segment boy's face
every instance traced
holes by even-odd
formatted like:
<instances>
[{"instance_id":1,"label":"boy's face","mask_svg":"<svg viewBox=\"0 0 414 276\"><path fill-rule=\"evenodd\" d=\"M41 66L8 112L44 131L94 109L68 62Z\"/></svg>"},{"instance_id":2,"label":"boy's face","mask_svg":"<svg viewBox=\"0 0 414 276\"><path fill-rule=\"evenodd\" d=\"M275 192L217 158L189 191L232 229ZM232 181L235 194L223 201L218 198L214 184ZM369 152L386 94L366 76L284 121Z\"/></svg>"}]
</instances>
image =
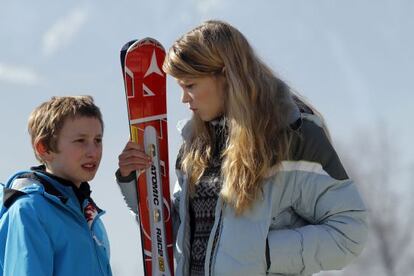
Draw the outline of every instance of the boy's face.
<instances>
[{"instance_id":1,"label":"boy's face","mask_svg":"<svg viewBox=\"0 0 414 276\"><path fill-rule=\"evenodd\" d=\"M44 159L46 163L47 171L57 176L73 182L78 188L82 182L89 181L93 179L96 173L100 163L102 154L102 126L99 120L93 117L77 117L66 119L60 132L58 137L57 146L58 152L49 152L45 154Z\"/></svg>"}]
</instances>

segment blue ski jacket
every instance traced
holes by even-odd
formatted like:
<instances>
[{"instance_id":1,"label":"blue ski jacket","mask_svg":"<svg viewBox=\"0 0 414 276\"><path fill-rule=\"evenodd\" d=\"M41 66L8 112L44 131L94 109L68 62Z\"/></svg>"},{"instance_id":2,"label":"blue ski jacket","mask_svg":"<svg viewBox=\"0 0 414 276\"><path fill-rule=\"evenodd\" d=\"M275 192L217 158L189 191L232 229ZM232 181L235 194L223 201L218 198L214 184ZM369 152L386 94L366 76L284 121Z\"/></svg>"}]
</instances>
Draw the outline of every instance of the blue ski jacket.
<instances>
[{"instance_id":1,"label":"blue ski jacket","mask_svg":"<svg viewBox=\"0 0 414 276\"><path fill-rule=\"evenodd\" d=\"M104 226L100 218L105 212L98 208L92 200L84 200L82 208L72 188L64 185L42 173L30 171L38 178L21 178L22 173L18 173L10 179L5 186L0 187L0 229L0 276L72 276L76 275L89 276L112 276L109 260L109 243ZM40 183L37 179L41 179Z\"/></svg>"}]
</instances>

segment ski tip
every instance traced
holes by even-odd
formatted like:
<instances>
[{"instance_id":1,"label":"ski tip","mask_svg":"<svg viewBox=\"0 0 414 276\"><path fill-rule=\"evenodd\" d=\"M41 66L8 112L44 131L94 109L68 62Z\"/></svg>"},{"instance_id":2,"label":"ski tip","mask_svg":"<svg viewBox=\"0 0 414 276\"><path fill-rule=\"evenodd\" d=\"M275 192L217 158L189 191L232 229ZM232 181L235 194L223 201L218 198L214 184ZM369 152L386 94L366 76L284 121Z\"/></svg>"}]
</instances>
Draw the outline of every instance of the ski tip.
<instances>
[{"instance_id":1,"label":"ski tip","mask_svg":"<svg viewBox=\"0 0 414 276\"><path fill-rule=\"evenodd\" d=\"M159 41L155 39L150 37L146 37L146 38L141 39L139 44L142 45L147 44L151 44L165 51L164 47L162 45Z\"/></svg>"},{"instance_id":2,"label":"ski tip","mask_svg":"<svg viewBox=\"0 0 414 276\"><path fill-rule=\"evenodd\" d=\"M138 41L136 41L130 45L128 49L127 48L127 52L131 52L135 49L142 46L148 45L156 47L160 49L165 52L165 50L161 43L155 39L150 37L146 37Z\"/></svg>"},{"instance_id":3,"label":"ski tip","mask_svg":"<svg viewBox=\"0 0 414 276\"><path fill-rule=\"evenodd\" d=\"M134 39L129 41L123 45L120 51L120 60L122 72L123 77L125 78L125 61L129 53L142 46L150 45L151 46L159 48L161 51L165 53L165 49L160 42L159 43L156 39L149 37L147 37L140 40Z\"/></svg>"},{"instance_id":4,"label":"ski tip","mask_svg":"<svg viewBox=\"0 0 414 276\"><path fill-rule=\"evenodd\" d=\"M137 40L138 39L134 39L132 40L131 40L123 45L120 51L122 52L124 51L126 52L130 46L134 44Z\"/></svg>"},{"instance_id":5,"label":"ski tip","mask_svg":"<svg viewBox=\"0 0 414 276\"><path fill-rule=\"evenodd\" d=\"M124 67L126 54L129 48L136 42L137 42L137 39L135 39L128 42L123 45L120 51L120 58L122 70L124 71Z\"/></svg>"}]
</instances>

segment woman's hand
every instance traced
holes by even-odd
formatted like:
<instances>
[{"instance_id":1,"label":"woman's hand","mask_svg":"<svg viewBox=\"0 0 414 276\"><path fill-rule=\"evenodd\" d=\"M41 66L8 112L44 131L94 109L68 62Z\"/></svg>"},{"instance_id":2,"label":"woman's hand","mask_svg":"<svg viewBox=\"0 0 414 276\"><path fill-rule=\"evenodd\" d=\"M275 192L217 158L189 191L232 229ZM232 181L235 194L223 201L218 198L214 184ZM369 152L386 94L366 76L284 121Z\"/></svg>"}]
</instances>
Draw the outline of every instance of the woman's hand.
<instances>
[{"instance_id":1,"label":"woman's hand","mask_svg":"<svg viewBox=\"0 0 414 276\"><path fill-rule=\"evenodd\" d=\"M119 170L122 177L126 177L130 175L134 171L140 171L149 168L152 162L151 157L146 154L144 149L142 145L131 141L129 141L124 148L121 154L119 155L118 160Z\"/></svg>"}]
</instances>

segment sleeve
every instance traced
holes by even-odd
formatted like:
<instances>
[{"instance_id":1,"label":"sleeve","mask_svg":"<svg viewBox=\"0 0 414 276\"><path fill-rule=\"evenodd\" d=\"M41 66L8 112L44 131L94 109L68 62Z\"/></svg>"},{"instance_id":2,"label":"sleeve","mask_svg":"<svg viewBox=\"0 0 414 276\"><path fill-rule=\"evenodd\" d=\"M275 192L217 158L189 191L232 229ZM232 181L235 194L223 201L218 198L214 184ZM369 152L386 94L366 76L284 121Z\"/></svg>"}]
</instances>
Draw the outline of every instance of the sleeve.
<instances>
[{"instance_id":1,"label":"sleeve","mask_svg":"<svg viewBox=\"0 0 414 276\"><path fill-rule=\"evenodd\" d=\"M181 187L179 181L177 180L175 184L173 193L172 198L172 208L171 215L172 213L173 233L173 239L174 243L175 243L179 227L181 222L179 214L179 206L181 194Z\"/></svg>"},{"instance_id":2,"label":"sleeve","mask_svg":"<svg viewBox=\"0 0 414 276\"><path fill-rule=\"evenodd\" d=\"M359 255L365 244L367 237L366 209L359 193L352 180L348 178L335 152L325 134L319 131L316 139L307 146L303 146L302 149L309 148L301 153L302 160L292 162L295 166L293 179L292 208L300 216L306 220L309 224L296 228L269 231L268 238L270 261L269 271L275 273L309 275L324 270L330 270L341 269Z\"/></svg>"},{"instance_id":3,"label":"sleeve","mask_svg":"<svg viewBox=\"0 0 414 276\"><path fill-rule=\"evenodd\" d=\"M135 178L135 174L131 174L130 176L126 177L122 177L117 169L116 176L116 180L120 189L124 199L128 207L135 215L137 220L139 220L138 207L137 191L136 187ZM174 187L171 200L171 214L173 226L173 240L175 244L175 242L178 230L180 224L179 209L179 205L181 193L182 177L179 169L178 169L180 161L180 154L177 158L176 165L177 180Z\"/></svg>"},{"instance_id":4,"label":"sleeve","mask_svg":"<svg viewBox=\"0 0 414 276\"><path fill-rule=\"evenodd\" d=\"M179 151L179 152L177 156L175 168L176 170L177 181L175 182L174 189L172 195L171 201L172 205L172 212L173 231L174 243L175 243L179 226L180 226L181 222L179 214L179 209L182 192L183 178L183 174L181 168L181 160L183 148L183 146L182 146Z\"/></svg>"},{"instance_id":5,"label":"sleeve","mask_svg":"<svg viewBox=\"0 0 414 276\"><path fill-rule=\"evenodd\" d=\"M309 224L303 227L270 231L268 238L271 262L269 271L277 273L297 274L301 273L305 275L316 273L322 270L340 269L352 261L363 249L367 235L366 212L358 193L351 181L339 182L330 179L318 184L321 189L316 193L304 183L298 188L301 195L294 208L299 215L307 220Z\"/></svg>"},{"instance_id":6,"label":"sleeve","mask_svg":"<svg viewBox=\"0 0 414 276\"><path fill-rule=\"evenodd\" d=\"M128 177L122 177L120 174L118 169L115 174L117 183L120 188L123 197L125 202L130 210L135 216L138 221L139 219L138 208L138 204L137 191L135 179L135 173L131 173ZM172 206L171 210L173 226L173 233L174 241L180 224L179 211L179 206L181 191L181 184L182 180L179 171L177 167L180 161L180 154L177 158L176 166L177 178L178 179L175 184L174 189L171 200Z\"/></svg>"},{"instance_id":7,"label":"sleeve","mask_svg":"<svg viewBox=\"0 0 414 276\"><path fill-rule=\"evenodd\" d=\"M16 204L8 210L8 224L7 237L5 241L4 254L4 260L3 275L16 275L39 276L52 276L54 270L53 255L54 253L50 239L34 208L27 205Z\"/></svg>"},{"instance_id":8,"label":"sleeve","mask_svg":"<svg viewBox=\"0 0 414 276\"><path fill-rule=\"evenodd\" d=\"M136 215L138 219L138 205L137 190L136 183L135 178L136 180L136 176L135 172L130 174L128 177L122 177L119 172L119 168L115 174L117 183L120 189L125 202L132 213Z\"/></svg>"}]
</instances>

